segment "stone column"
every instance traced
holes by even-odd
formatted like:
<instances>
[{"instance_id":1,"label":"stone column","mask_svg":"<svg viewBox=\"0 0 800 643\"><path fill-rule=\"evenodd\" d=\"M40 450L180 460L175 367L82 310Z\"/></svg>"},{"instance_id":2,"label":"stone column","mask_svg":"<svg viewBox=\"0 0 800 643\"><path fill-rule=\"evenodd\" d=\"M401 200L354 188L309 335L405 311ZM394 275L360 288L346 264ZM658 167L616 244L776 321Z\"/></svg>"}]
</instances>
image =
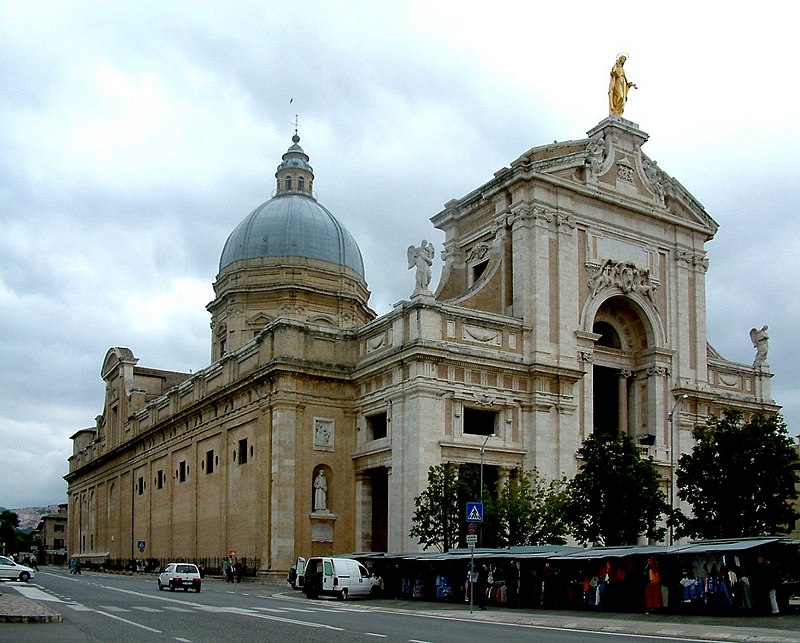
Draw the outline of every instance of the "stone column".
<instances>
[{"instance_id":1,"label":"stone column","mask_svg":"<svg viewBox=\"0 0 800 643\"><path fill-rule=\"evenodd\" d=\"M355 548L359 551L364 551L371 550L372 538L371 507L372 499L372 487L370 475L366 472L357 472L355 478Z\"/></svg>"}]
</instances>

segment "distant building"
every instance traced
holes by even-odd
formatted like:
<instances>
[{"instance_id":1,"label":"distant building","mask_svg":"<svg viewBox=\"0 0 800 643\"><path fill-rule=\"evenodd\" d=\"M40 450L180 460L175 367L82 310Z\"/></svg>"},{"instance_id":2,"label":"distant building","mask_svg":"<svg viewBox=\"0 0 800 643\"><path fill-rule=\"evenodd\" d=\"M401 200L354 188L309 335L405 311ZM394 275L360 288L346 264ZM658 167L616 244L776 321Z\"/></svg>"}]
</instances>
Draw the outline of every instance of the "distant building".
<instances>
[{"instance_id":1,"label":"distant building","mask_svg":"<svg viewBox=\"0 0 800 643\"><path fill-rule=\"evenodd\" d=\"M586 138L532 148L464 197L449 201L431 222L445 233L442 279L434 293L428 290L430 249L414 240L407 257L384 257L400 279L411 279L406 263L417 271L415 292L380 318L371 310L361 254L352 234L313 197L314 172L296 134L278 169L276 195L249 214L232 232L223 248L211 304L211 365L193 374L142 368L130 348L110 348L100 370L107 387L102 411L94 426L75 432L68 474L72 550L87 557L215 557L234 551L257 562L262 572L287 570L295 556L371 550L407 551L419 548L410 535L415 498L426 487L428 468L443 463L482 465L491 486L532 467L551 478L577 472L576 450L592 431L627 432L655 459L667 492L677 455L692 448L691 428L729 405L750 412L779 410L770 395L770 369L763 358L755 366L727 361L708 344L706 333L706 245L718 226L691 194L641 151L649 136L628 120L610 116L589 131Z\"/></svg>"},{"instance_id":2,"label":"distant building","mask_svg":"<svg viewBox=\"0 0 800 643\"><path fill-rule=\"evenodd\" d=\"M39 564L56 565L65 563L67 552L68 518L68 504L59 504L57 514L43 516L34 532L34 542Z\"/></svg>"},{"instance_id":3,"label":"distant building","mask_svg":"<svg viewBox=\"0 0 800 643\"><path fill-rule=\"evenodd\" d=\"M790 537L796 540L800 540L800 519L794 522L795 523L789 534ZM796 487L798 494L798 498L794 502L794 506L797 512L800 513L800 481L797 481ZM800 456L800 444L795 444L795 449Z\"/></svg>"}]
</instances>

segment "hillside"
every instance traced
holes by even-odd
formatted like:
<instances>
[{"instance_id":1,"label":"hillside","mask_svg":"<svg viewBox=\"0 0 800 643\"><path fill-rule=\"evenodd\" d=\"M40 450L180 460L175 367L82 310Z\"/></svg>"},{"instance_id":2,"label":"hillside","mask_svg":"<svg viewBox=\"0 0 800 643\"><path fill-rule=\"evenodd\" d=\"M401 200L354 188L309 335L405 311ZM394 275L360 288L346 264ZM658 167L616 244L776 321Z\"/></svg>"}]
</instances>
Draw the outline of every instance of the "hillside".
<instances>
[{"instance_id":1,"label":"hillside","mask_svg":"<svg viewBox=\"0 0 800 643\"><path fill-rule=\"evenodd\" d=\"M18 528L23 531L29 532L37 527L43 516L50 515L54 515L58 513L58 504L38 507L30 507L9 509L0 507L0 511L11 511L17 514L19 520L19 524Z\"/></svg>"}]
</instances>

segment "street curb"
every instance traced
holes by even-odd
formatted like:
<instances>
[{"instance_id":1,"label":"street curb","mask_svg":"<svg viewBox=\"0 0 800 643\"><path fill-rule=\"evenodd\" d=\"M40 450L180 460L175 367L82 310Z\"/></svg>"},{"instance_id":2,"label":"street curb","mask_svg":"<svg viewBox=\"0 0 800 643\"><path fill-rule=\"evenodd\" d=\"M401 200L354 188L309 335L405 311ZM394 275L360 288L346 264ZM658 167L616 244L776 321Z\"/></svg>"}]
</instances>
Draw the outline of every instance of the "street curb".
<instances>
[{"instance_id":1,"label":"street curb","mask_svg":"<svg viewBox=\"0 0 800 643\"><path fill-rule=\"evenodd\" d=\"M63 615L36 601L17 594L13 592L3 591L0 595L0 623L58 623L63 622Z\"/></svg>"}]
</instances>

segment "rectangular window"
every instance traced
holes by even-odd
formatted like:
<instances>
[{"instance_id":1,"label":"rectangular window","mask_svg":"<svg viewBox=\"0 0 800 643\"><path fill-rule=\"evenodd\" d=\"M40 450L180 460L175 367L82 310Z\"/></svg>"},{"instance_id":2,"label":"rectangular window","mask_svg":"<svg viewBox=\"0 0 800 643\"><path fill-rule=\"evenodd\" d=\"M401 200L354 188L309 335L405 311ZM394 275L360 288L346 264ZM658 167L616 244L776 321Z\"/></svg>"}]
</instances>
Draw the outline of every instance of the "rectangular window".
<instances>
[{"instance_id":1,"label":"rectangular window","mask_svg":"<svg viewBox=\"0 0 800 643\"><path fill-rule=\"evenodd\" d=\"M247 463L248 459L248 439L244 438L239 440L238 447L238 461L240 465Z\"/></svg>"},{"instance_id":2,"label":"rectangular window","mask_svg":"<svg viewBox=\"0 0 800 643\"><path fill-rule=\"evenodd\" d=\"M62 524L55 524L54 527L54 532L64 532L64 525Z\"/></svg>"},{"instance_id":3,"label":"rectangular window","mask_svg":"<svg viewBox=\"0 0 800 643\"><path fill-rule=\"evenodd\" d=\"M164 470L158 470L157 473L156 481L156 485L157 489L162 489L165 481L165 477L163 471Z\"/></svg>"},{"instance_id":4,"label":"rectangular window","mask_svg":"<svg viewBox=\"0 0 800 643\"><path fill-rule=\"evenodd\" d=\"M144 490L144 478L140 476L138 479L137 484L137 491L138 495L142 495Z\"/></svg>"},{"instance_id":5,"label":"rectangular window","mask_svg":"<svg viewBox=\"0 0 800 643\"><path fill-rule=\"evenodd\" d=\"M64 539L54 539L53 544L54 542L54 548L59 549L64 547Z\"/></svg>"},{"instance_id":6,"label":"rectangular window","mask_svg":"<svg viewBox=\"0 0 800 643\"><path fill-rule=\"evenodd\" d=\"M368 431L368 435L371 440L377 440L387 437L387 433L388 417L386 412L382 412L374 415L368 416L366 419Z\"/></svg>"},{"instance_id":7,"label":"rectangular window","mask_svg":"<svg viewBox=\"0 0 800 643\"><path fill-rule=\"evenodd\" d=\"M214 450L210 450L206 452L205 459L205 470L206 474L211 474L214 470Z\"/></svg>"},{"instance_id":8,"label":"rectangular window","mask_svg":"<svg viewBox=\"0 0 800 643\"><path fill-rule=\"evenodd\" d=\"M182 460L179 464L178 477L178 482L186 482L187 472L186 462Z\"/></svg>"},{"instance_id":9,"label":"rectangular window","mask_svg":"<svg viewBox=\"0 0 800 643\"><path fill-rule=\"evenodd\" d=\"M219 341L220 351L220 358L224 357L226 355L227 351L227 346L226 341L227 340L223 339Z\"/></svg>"},{"instance_id":10,"label":"rectangular window","mask_svg":"<svg viewBox=\"0 0 800 643\"><path fill-rule=\"evenodd\" d=\"M497 433L497 428L498 411L493 411L464 407L463 412L463 433L484 436L492 435Z\"/></svg>"}]
</instances>

